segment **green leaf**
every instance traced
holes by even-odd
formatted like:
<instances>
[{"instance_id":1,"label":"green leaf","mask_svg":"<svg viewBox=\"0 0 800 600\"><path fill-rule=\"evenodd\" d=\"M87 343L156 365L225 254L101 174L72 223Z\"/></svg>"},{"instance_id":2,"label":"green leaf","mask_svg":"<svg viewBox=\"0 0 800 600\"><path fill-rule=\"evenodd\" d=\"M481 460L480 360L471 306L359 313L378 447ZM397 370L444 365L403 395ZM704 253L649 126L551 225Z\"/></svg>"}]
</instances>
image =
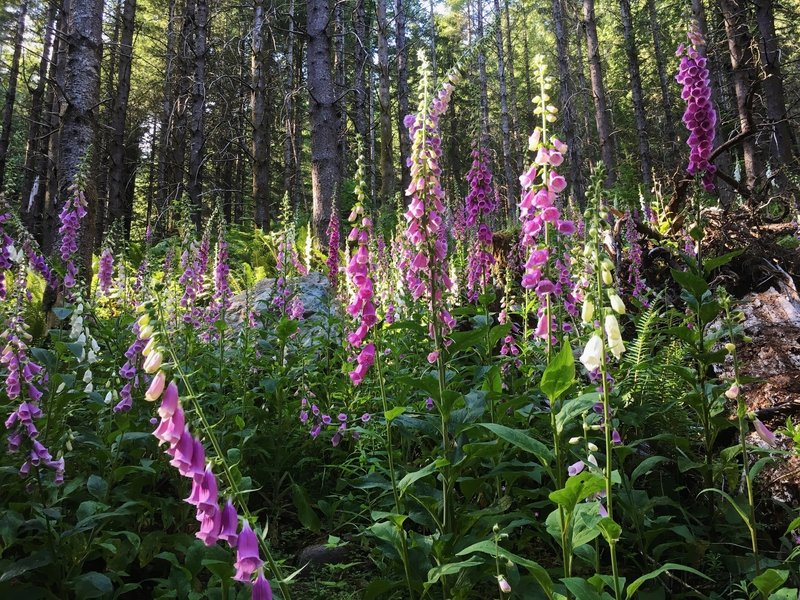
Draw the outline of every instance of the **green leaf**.
<instances>
[{"instance_id":1,"label":"green leaf","mask_svg":"<svg viewBox=\"0 0 800 600\"><path fill-rule=\"evenodd\" d=\"M596 392L591 392L564 402L556 415L556 428L558 433L562 433L567 426L575 417L588 410L599 400L599 394Z\"/></svg>"},{"instance_id":2,"label":"green leaf","mask_svg":"<svg viewBox=\"0 0 800 600\"><path fill-rule=\"evenodd\" d=\"M482 389L487 392L491 392L499 394L502 393L502 379L499 367L495 364L485 374L483 382Z\"/></svg>"},{"instance_id":3,"label":"green leaf","mask_svg":"<svg viewBox=\"0 0 800 600\"><path fill-rule=\"evenodd\" d=\"M548 598L553 599L553 584L549 574L542 566L535 562L517 555L501 547L499 547L492 541L485 540L472 545L458 552L456 556L463 556L474 552L478 552L492 556L498 556L514 563L527 569L543 589Z\"/></svg>"},{"instance_id":4,"label":"green leaf","mask_svg":"<svg viewBox=\"0 0 800 600\"><path fill-rule=\"evenodd\" d=\"M708 289L708 284L704 279L692 273L675 269L671 269L671 273L674 280L684 289L691 293L696 298L700 299Z\"/></svg>"},{"instance_id":5,"label":"green leaf","mask_svg":"<svg viewBox=\"0 0 800 600\"><path fill-rule=\"evenodd\" d=\"M631 583L627 590L627 599L630 600L641 586L646 582L659 576L669 571L673 571L677 570L691 573L707 580L711 581L711 578L700 572L690 567L674 563L667 563L659 568L638 578Z\"/></svg>"},{"instance_id":6,"label":"green leaf","mask_svg":"<svg viewBox=\"0 0 800 600\"><path fill-rule=\"evenodd\" d=\"M402 406L397 406L387 411L385 411L384 415L387 422L391 422L392 421L399 416L405 413L408 407Z\"/></svg>"},{"instance_id":7,"label":"green leaf","mask_svg":"<svg viewBox=\"0 0 800 600\"><path fill-rule=\"evenodd\" d=\"M52 555L47 551L38 551L38 552L12 563L11 566L6 568L0 576L0 583L13 580L28 572L48 565L53 562Z\"/></svg>"},{"instance_id":8,"label":"green leaf","mask_svg":"<svg viewBox=\"0 0 800 600\"><path fill-rule=\"evenodd\" d=\"M609 545L615 544L620 538L622 530L621 526L615 522L611 517L603 517L596 525Z\"/></svg>"},{"instance_id":9,"label":"green leaf","mask_svg":"<svg viewBox=\"0 0 800 600\"><path fill-rule=\"evenodd\" d=\"M445 465L448 461L445 459L439 459L430 463L421 469L407 474L398 482L398 488L400 491L401 495L415 482L436 472L440 467Z\"/></svg>"},{"instance_id":10,"label":"green leaf","mask_svg":"<svg viewBox=\"0 0 800 600\"><path fill-rule=\"evenodd\" d=\"M705 274L708 275L716 269L726 264L736 257L743 253L743 249L739 249L719 256L718 257L708 258L704 260L703 266Z\"/></svg>"},{"instance_id":11,"label":"green leaf","mask_svg":"<svg viewBox=\"0 0 800 600\"><path fill-rule=\"evenodd\" d=\"M565 392L571 387L575 380L575 370L574 357L568 341L565 342L558 353L548 364L542 376L540 384L540 389L548 398L552 404Z\"/></svg>"},{"instance_id":12,"label":"green leaf","mask_svg":"<svg viewBox=\"0 0 800 600\"><path fill-rule=\"evenodd\" d=\"M73 583L77 599L82 599L99 598L107 594L113 593L113 583L106 575L94 571L85 573L76 578Z\"/></svg>"},{"instance_id":13,"label":"green leaf","mask_svg":"<svg viewBox=\"0 0 800 600\"><path fill-rule=\"evenodd\" d=\"M61 307L57 307L52 309L53 314L60 320L66 320L73 312L72 308Z\"/></svg>"},{"instance_id":14,"label":"green leaf","mask_svg":"<svg viewBox=\"0 0 800 600\"><path fill-rule=\"evenodd\" d=\"M97 499L102 501L105 497L108 489L108 484L103 478L96 475L90 475L88 479L87 486L89 493Z\"/></svg>"},{"instance_id":15,"label":"green leaf","mask_svg":"<svg viewBox=\"0 0 800 600\"><path fill-rule=\"evenodd\" d=\"M650 456L641 462L633 471L630 479L632 487L639 477L652 471L657 464L668 461L667 457L659 456Z\"/></svg>"},{"instance_id":16,"label":"green leaf","mask_svg":"<svg viewBox=\"0 0 800 600\"><path fill-rule=\"evenodd\" d=\"M426 588L430 587L438 582L441 577L457 574L463 570L475 566L479 566L483 562L475 557L468 559L469 560L440 565L429 570L427 576L427 580L424 584Z\"/></svg>"},{"instance_id":17,"label":"green leaf","mask_svg":"<svg viewBox=\"0 0 800 600\"><path fill-rule=\"evenodd\" d=\"M293 504L297 510L298 518L303 526L315 532L319 532L321 527L320 520L316 513L313 509L311 500L304 488L295 483L291 485L292 490Z\"/></svg>"},{"instance_id":18,"label":"green leaf","mask_svg":"<svg viewBox=\"0 0 800 600\"><path fill-rule=\"evenodd\" d=\"M603 597L600 594L592 585L583 578L575 577L571 577L569 578L562 578L561 580L574 597L583 600L602 600Z\"/></svg>"},{"instance_id":19,"label":"green leaf","mask_svg":"<svg viewBox=\"0 0 800 600\"><path fill-rule=\"evenodd\" d=\"M536 456L543 465L546 466L552 461L552 453L550 449L542 443L532 438L520 430L497 424L491 423L480 423L479 425L489 430L497 436L519 448Z\"/></svg>"},{"instance_id":20,"label":"green leaf","mask_svg":"<svg viewBox=\"0 0 800 600\"><path fill-rule=\"evenodd\" d=\"M749 526L750 522L749 517L746 512L744 508L737 503L729 494L719 489L715 488L706 488L699 493L702 494L708 492L713 492L718 494L724 497L736 511L742 519L745 524Z\"/></svg>"},{"instance_id":21,"label":"green leaf","mask_svg":"<svg viewBox=\"0 0 800 600\"><path fill-rule=\"evenodd\" d=\"M754 578L752 582L754 586L758 589L763 598L768 596L774 592L785 583L788 578L789 570L778 570L770 568Z\"/></svg>"},{"instance_id":22,"label":"green leaf","mask_svg":"<svg viewBox=\"0 0 800 600\"><path fill-rule=\"evenodd\" d=\"M588 471L584 471L579 474L568 479L564 488L554 491L549 494L550 499L570 513L573 511L577 503L605 489L605 481L603 477Z\"/></svg>"}]
</instances>

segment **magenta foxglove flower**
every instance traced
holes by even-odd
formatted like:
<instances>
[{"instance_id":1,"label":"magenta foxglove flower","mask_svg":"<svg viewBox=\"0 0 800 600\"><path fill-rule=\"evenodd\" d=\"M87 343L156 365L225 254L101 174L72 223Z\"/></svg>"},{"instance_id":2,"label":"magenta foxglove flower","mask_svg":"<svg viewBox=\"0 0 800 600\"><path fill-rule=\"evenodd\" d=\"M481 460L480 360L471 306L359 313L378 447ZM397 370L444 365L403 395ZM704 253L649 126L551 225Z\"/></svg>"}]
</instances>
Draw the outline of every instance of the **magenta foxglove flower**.
<instances>
[{"instance_id":1,"label":"magenta foxglove flower","mask_svg":"<svg viewBox=\"0 0 800 600\"><path fill-rule=\"evenodd\" d=\"M427 94L422 94L419 107L416 115L408 115L405 120L412 142L412 153L409 159L411 182L405 192L410 200L404 216L408 224L406 235L416 253L407 270L407 279L412 297L418 299L424 296L433 312L429 329L433 338L444 339L452 328L453 320L446 311L443 294L452 288L447 261L447 237L443 225L444 203L445 193L441 183L441 169L438 163L442 153L439 120L448 107L455 85L454 77L450 76L434 96L430 103L425 105ZM428 65L422 52L422 88L428 90ZM434 330L434 322L438 323L439 331Z\"/></svg>"},{"instance_id":2,"label":"magenta foxglove flower","mask_svg":"<svg viewBox=\"0 0 800 600\"><path fill-rule=\"evenodd\" d=\"M99 260L98 271L98 289L101 294L107 294L110 290L113 284L114 258L110 248L106 247L102 252Z\"/></svg>"},{"instance_id":3,"label":"magenta foxglove flower","mask_svg":"<svg viewBox=\"0 0 800 600\"><path fill-rule=\"evenodd\" d=\"M221 514L221 521L219 538L226 542L232 548L236 548L238 537L238 514L233 504L228 500Z\"/></svg>"},{"instance_id":4,"label":"magenta foxglove flower","mask_svg":"<svg viewBox=\"0 0 800 600\"><path fill-rule=\"evenodd\" d=\"M253 585L252 592L252 600L272 600L273 596L271 588L268 580L264 578L262 570L259 569L258 575Z\"/></svg>"},{"instance_id":5,"label":"magenta foxglove flower","mask_svg":"<svg viewBox=\"0 0 800 600\"><path fill-rule=\"evenodd\" d=\"M236 569L235 580L246 582L250 582L255 571L260 568L263 563L259 553L258 538L251 528L248 521L244 520L238 537L237 554L237 559L234 565Z\"/></svg>"},{"instance_id":6,"label":"magenta foxglove flower","mask_svg":"<svg viewBox=\"0 0 800 600\"><path fill-rule=\"evenodd\" d=\"M691 45L687 47L681 44L675 56L682 56L676 80L683 86L681 97L688 104L682 120L690 133L686 143L691 148L687 171L691 175L699 176L706 190L711 191L715 189L714 178L717 167L709 162L714 140L717 115L711 100L710 76L707 66L707 58L702 54L700 49L705 43L699 31L697 24L693 22L689 35Z\"/></svg>"}]
</instances>

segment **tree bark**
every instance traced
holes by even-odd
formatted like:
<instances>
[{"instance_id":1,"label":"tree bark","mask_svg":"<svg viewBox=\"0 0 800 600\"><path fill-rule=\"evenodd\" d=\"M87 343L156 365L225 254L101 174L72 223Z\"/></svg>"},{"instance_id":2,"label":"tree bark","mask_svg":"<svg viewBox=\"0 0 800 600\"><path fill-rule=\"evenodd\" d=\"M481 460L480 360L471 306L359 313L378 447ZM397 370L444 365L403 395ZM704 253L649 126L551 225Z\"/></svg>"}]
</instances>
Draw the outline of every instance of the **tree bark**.
<instances>
[{"instance_id":1,"label":"tree bark","mask_svg":"<svg viewBox=\"0 0 800 600\"><path fill-rule=\"evenodd\" d=\"M252 37L251 78L252 147L252 192L255 214L255 224L264 230L268 230L271 218L270 207L269 153L271 140L267 104L269 100L268 85L268 47L266 43L268 26L264 0L255 0L254 23Z\"/></svg>"},{"instance_id":2,"label":"tree bark","mask_svg":"<svg viewBox=\"0 0 800 600\"><path fill-rule=\"evenodd\" d=\"M512 136L509 119L507 82L506 77L504 47L502 29L502 15L499 0L494 0L495 18L495 30L498 64L498 74L500 98L500 115L501 143L503 158L504 177L506 185L506 196L509 216L515 221L516 216L517 194L516 184L518 179L514 171L513 160L511 154L511 146Z\"/></svg>"},{"instance_id":3,"label":"tree bark","mask_svg":"<svg viewBox=\"0 0 800 600\"><path fill-rule=\"evenodd\" d=\"M388 44L388 31L386 13L386 0L377 0L376 4L379 84L378 89L380 119L380 161L381 181L380 196L381 204L386 205L392 198L395 187L395 174L394 165L391 112L390 82ZM405 132L401 131L401 141Z\"/></svg>"},{"instance_id":4,"label":"tree bark","mask_svg":"<svg viewBox=\"0 0 800 600\"><path fill-rule=\"evenodd\" d=\"M504 0L503 13L504 11L505 26L504 30L506 45L506 65L507 79L509 86L509 109L510 123L512 134L512 155L513 167L515 172L520 171L523 160L525 147L521 141L526 138L520 130L520 124L518 110L518 104L517 85L515 73L515 58L514 49L511 36L511 26L509 0ZM514 181L519 181L516 177Z\"/></svg>"},{"instance_id":5,"label":"tree bark","mask_svg":"<svg viewBox=\"0 0 800 600\"><path fill-rule=\"evenodd\" d=\"M483 0L476 0L476 26L477 40L476 42L479 46L477 57L479 86L480 94L479 98L480 118L480 138L482 144L488 143L489 128L488 87L487 79L485 54L483 48L484 27L483 18Z\"/></svg>"},{"instance_id":6,"label":"tree bark","mask_svg":"<svg viewBox=\"0 0 800 600\"><path fill-rule=\"evenodd\" d=\"M595 117L600 146L601 159L605 165L606 173L605 185L610 188L616 181L616 163L613 132L602 71L602 66L599 51L599 45L597 32L594 0L583 0L583 26L586 36L590 75L595 112Z\"/></svg>"},{"instance_id":7,"label":"tree bark","mask_svg":"<svg viewBox=\"0 0 800 600\"><path fill-rule=\"evenodd\" d=\"M354 97L353 120L361 151L369 159L368 168L372 172L372 164L368 149L367 131L368 125L367 78L369 70L369 64L367 58L370 54L369 35L365 6L365 0L357 0L353 15L354 29L354 42L353 59L355 72L354 77Z\"/></svg>"},{"instance_id":8,"label":"tree bark","mask_svg":"<svg viewBox=\"0 0 800 600\"><path fill-rule=\"evenodd\" d=\"M121 33L119 41L119 60L117 88L111 119L112 136L109 150L110 164L108 179L108 225L112 226L115 221L124 216L126 191L125 171L126 125L128 102L130 91L132 54L136 7L136 0L125 0L122 16Z\"/></svg>"},{"instance_id":9,"label":"tree bark","mask_svg":"<svg viewBox=\"0 0 800 600\"><path fill-rule=\"evenodd\" d=\"M574 86L569 64L569 44L563 0L552 0L553 21L555 33L559 73L562 133L568 146L569 172L568 180L572 199L581 208L585 202L579 139L576 133L574 94Z\"/></svg>"},{"instance_id":10,"label":"tree bark","mask_svg":"<svg viewBox=\"0 0 800 600\"><path fill-rule=\"evenodd\" d=\"M788 122L782 73L780 63L781 54L775 29L774 5L773 0L754 0L756 11L756 19L760 36L759 43L759 53L760 63L763 73L762 83L766 107L767 123L771 130L770 134L771 154L781 165L789 165L794 158L792 132Z\"/></svg>"},{"instance_id":11,"label":"tree bark","mask_svg":"<svg viewBox=\"0 0 800 600\"><path fill-rule=\"evenodd\" d=\"M66 61L64 88L65 105L62 114L60 149L58 159L58 169L60 196L61 201L65 201L75 193L73 188L78 182L91 145L95 137L99 99L99 90L101 59L103 0L84 0L72 2L68 14L67 42L68 50ZM91 265L96 207L96 197L90 181L81 181L87 202L87 214L81 222L80 241L81 270L88 282L91 278Z\"/></svg>"},{"instance_id":12,"label":"tree bark","mask_svg":"<svg viewBox=\"0 0 800 600\"><path fill-rule=\"evenodd\" d=\"M630 0L619 0L624 39L628 65L628 71L631 87L638 141L639 161L643 181L648 190L652 187L652 162L647 133L647 125L640 71L639 59L634 32Z\"/></svg>"},{"instance_id":13,"label":"tree bark","mask_svg":"<svg viewBox=\"0 0 800 600\"><path fill-rule=\"evenodd\" d=\"M409 113L409 92L407 67L408 61L408 52L406 44L406 17L404 0L396 0L395 7L396 38L395 42L397 57L397 83L398 113L397 126L399 138L401 177L401 189L406 190L411 181L409 168L407 162L410 156L411 144L407 128L405 127L404 120Z\"/></svg>"},{"instance_id":14,"label":"tree bark","mask_svg":"<svg viewBox=\"0 0 800 600\"><path fill-rule=\"evenodd\" d=\"M307 64L311 142L311 166L313 201L312 212L313 227L316 238L326 245L327 241L326 230L340 180L340 168L337 144L340 125L335 104L336 100L331 66L331 41L327 28L329 24L329 0L308 0L307 5L307 33L308 37Z\"/></svg>"},{"instance_id":15,"label":"tree bark","mask_svg":"<svg viewBox=\"0 0 800 600\"><path fill-rule=\"evenodd\" d=\"M284 162L283 186L285 192L294 197L295 186L298 170L296 162L296 150L294 146L295 136L295 123L296 119L295 110L295 83L294 79L295 67L295 0L290 0L288 7L288 19L286 45L286 63L284 77L284 138L283 142Z\"/></svg>"},{"instance_id":16,"label":"tree bark","mask_svg":"<svg viewBox=\"0 0 800 600\"><path fill-rule=\"evenodd\" d=\"M533 108L533 104L531 100L534 97L533 92L530 67L530 56L528 40L528 27L524 26L524 73L526 96L527 100L525 103L525 115L528 132L532 132L535 126Z\"/></svg>"},{"instance_id":17,"label":"tree bark","mask_svg":"<svg viewBox=\"0 0 800 600\"><path fill-rule=\"evenodd\" d=\"M169 166L170 155L169 150L173 123L174 95L173 91L177 85L174 79L174 67L176 59L175 40L176 0L169 0L164 73L164 82L162 98L160 121L158 129L158 150L156 180L156 189L157 199L155 203L156 211L157 234L160 238L166 227L166 220L161 218L170 201L170 176L171 170Z\"/></svg>"},{"instance_id":18,"label":"tree bark","mask_svg":"<svg viewBox=\"0 0 800 600\"><path fill-rule=\"evenodd\" d=\"M675 126L675 120L670 89L671 82L667 73L666 62L661 42L661 30L657 8L654 0L647 0L647 6L653 42L653 48L659 82L663 115L664 119L663 124L667 152L666 157L668 164L674 162L677 146L677 134Z\"/></svg>"},{"instance_id":19,"label":"tree bark","mask_svg":"<svg viewBox=\"0 0 800 600\"><path fill-rule=\"evenodd\" d=\"M72 0L63 0L54 45L53 60L50 67L49 79L51 83L46 103L49 108L49 133L47 141L47 152L42 155L41 169L46 173L46 184L40 187L41 199L36 200L43 205L41 230L42 249L45 254L49 255L55 246L59 224L57 220L57 209L60 195L58 161L60 142L62 135L60 128L62 110L65 110L66 102L64 95L67 61L69 20Z\"/></svg>"},{"instance_id":20,"label":"tree bark","mask_svg":"<svg viewBox=\"0 0 800 600\"><path fill-rule=\"evenodd\" d=\"M334 0L334 79L336 100L335 104L340 128L338 135L338 141L340 168L343 177L346 173L347 157L348 149L346 133L347 120L346 105L346 98L347 94L346 79L345 50L344 51L345 31L342 4L340 0Z\"/></svg>"},{"instance_id":21,"label":"tree bark","mask_svg":"<svg viewBox=\"0 0 800 600\"><path fill-rule=\"evenodd\" d=\"M28 7L28 0L23 0L19 10L11 66L9 70L8 82L6 90L5 101L3 112L2 132L0 134L0 191L3 191L8 150L11 137L12 119L17 90L17 82L25 28L25 23Z\"/></svg>"},{"instance_id":22,"label":"tree bark","mask_svg":"<svg viewBox=\"0 0 800 600\"><path fill-rule=\"evenodd\" d=\"M204 129L204 114L206 103L206 65L208 10L207 0L196 0L196 5L194 17L194 77L191 98L190 139L189 172L188 191L190 202L192 206L195 226L200 229L202 221L202 201L203 179L202 174L204 159L205 134Z\"/></svg>"},{"instance_id":23,"label":"tree bark","mask_svg":"<svg viewBox=\"0 0 800 600\"><path fill-rule=\"evenodd\" d=\"M44 112L45 92L47 84L47 75L51 62L51 52L54 46L55 30L58 5L55 1L49 4L42 35L42 54L38 69L36 85L31 92L31 107L29 115L29 126L20 201L21 207L21 217L27 229L34 237L38 237L38 230L41 224L41 213L44 207L37 202L37 198L43 199L43 194L39 194L39 188L45 188L46 167L42 162L46 160L47 138L49 134L49 123L44 122Z\"/></svg>"},{"instance_id":24,"label":"tree bark","mask_svg":"<svg viewBox=\"0 0 800 600\"><path fill-rule=\"evenodd\" d=\"M743 0L719 0L719 5L724 19L734 83L737 113L741 132L755 132L755 122L752 111L752 92L757 82L747 16L747 8ZM763 172L763 164L754 135L743 138L742 147L747 189L752 192L755 188L758 178Z\"/></svg>"}]
</instances>

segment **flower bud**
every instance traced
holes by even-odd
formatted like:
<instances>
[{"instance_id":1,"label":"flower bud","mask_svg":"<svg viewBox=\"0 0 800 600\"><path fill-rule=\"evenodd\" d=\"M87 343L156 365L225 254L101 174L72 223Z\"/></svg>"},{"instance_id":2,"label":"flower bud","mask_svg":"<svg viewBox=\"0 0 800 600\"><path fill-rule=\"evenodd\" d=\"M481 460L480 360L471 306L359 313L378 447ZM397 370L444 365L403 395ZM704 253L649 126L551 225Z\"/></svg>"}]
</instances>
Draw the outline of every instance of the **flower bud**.
<instances>
[{"instance_id":1,"label":"flower bud","mask_svg":"<svg viewBox=\"0 0 800 600\"><path fill-rule=\"evenodd\" d=\"M610 271L606 270L607 269L602 269L602 280L605 285L612 285L613 281L613 279Z\"/></svg>"},{"instance_id":2,"label":"flower bud","mask_svg":"<svg viewBox=\"0 0 800 600\"><path fill-rule=\"evenodd\" d=\"M589 324L593 322L594 311L595 309L593 304L591 300L587 298L582 306L581 317L582 322Z\"/></svg>"},{"instance_id":3,"label":"flower bud","mask_svg":"<svg viewBox=\"0 0 800 600\"><path fill-rule=\"evenodd\" d=\"M161 351L153 351L147 358L144 363L143 368L146 373L151 374L155 372L160 368L163 358Z\"/></svg>"},{"instance_id":4,"label":"flower bud","mask_svg":"<svg viewBox=\"0 0 800 600\"><path fill-rule=\"evenodd\" d=\"M737 398L739 394L740 390L738 384L735 383L724 393L727 398L732 400Z\"/></svg>"},{"instance_id":5,"label":"flower bud","mask_svg":"<svg viewBox=\"0 0 800 600\"><path fill-rule=\"evenodd\" d=\"M150 322L150 315L146 313L140 317L137 321L138 326L139 325L140 329L146 327Z\"/></svg>"},{"instance_id":6,"label":"flower bud","mask_svg":"<svg viewBox=\"0 0 800 600\"><path fill-rule=\"evenodd\" d=\"M590 441L587 445L588 449L592 452L597 452L599 449L597 445L591 442Z\"/></svg>"},{"instance_id":7,"label":"flower bud","mask_svg":"<svg viewBox=\"0 0 800 600\"><path fill-rule=\"evenodd\" d=\"M626 310L625 304L620 297L616 294L613 293L609 295L610 303L613 310L620 315L625 314Z\"/></svg>"},{"instance_id":8,"label":"flower bud","mask_svg":"<svg viewBox=\"0 0 800 600\"><path fill-rule=\"evenodd\" d=\"M728 342L724 346L728 353L731 354L735 351L736 347L734 343Z\"/></svg>"},{"instance_id":9,"label":"flower bud","mask_svg":"<svg viewBox=\"0 0 800 600\"><path fill-rule=\"evenodd\" d=\"M510 593L512 588L509 583L504 576L500 575L498 578L498 583L500 591L504 593Z\"/></svg>"},{"instance_id":10,"label":"flower bud","mask_svg":"<svg viewBox=\"0 0 800 600\"><path fill-rule=\"evenodd\" d=\"M137 337L141 340L151 338L154 332L154 328L150 325L146 325L145 327L141 328Z\"/></svg>"},{"instance_id":11,"label":"flower bud","mask_svg":"<svg viewBox=\"0 0 800 600\"><path fill-rule=\"evenodd\" d=\"M164 389L166 381L166 374L160 369L153 379L145 395L145 400L152 402L160 397Z\"/></svg>"}]
</instances>

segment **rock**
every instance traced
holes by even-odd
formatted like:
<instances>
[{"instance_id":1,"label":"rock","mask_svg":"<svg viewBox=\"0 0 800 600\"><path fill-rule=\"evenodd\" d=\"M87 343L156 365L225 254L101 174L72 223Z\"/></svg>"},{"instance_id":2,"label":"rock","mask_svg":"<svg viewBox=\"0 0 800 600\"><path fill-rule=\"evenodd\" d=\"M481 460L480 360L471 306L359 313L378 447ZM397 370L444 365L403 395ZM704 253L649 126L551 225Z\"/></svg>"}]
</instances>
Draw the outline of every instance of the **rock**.
<instances>
[{"instance_id":1,"label":"rock","mask_svg":"<svg viewBox=\"0 0 800 600\"><path fill-rule=\"evenodd\" d=\"M350 550L347 546L331 546L320 544L304 547L298 555L296 562L297 568L304 567L299 576L300 577L308 577L321 571L325 566L335 564L343 564L349 562L352 558Z\"/></svg>"},{"instance_id":2,"label":"rock","mask_svg":"<svg viewBox=\"0 0 800 600\"><path fill-rule=\"evenodd\" d=\"M330 286L328 280L322 273L313 272L307 275L288 279L286 285L293 295L297 295L302 302L305 310L303 317L304 321L311 321L317 327L321 319L326 319L332 312L329 290ZM252 289L234 296L227 314L227 322L236 329L240 328L247 318L249 310L254 309L257 313L274 310L273 302L276 282L276 278L264 278L255 284Z\"/></svg>"}]
</instances>

